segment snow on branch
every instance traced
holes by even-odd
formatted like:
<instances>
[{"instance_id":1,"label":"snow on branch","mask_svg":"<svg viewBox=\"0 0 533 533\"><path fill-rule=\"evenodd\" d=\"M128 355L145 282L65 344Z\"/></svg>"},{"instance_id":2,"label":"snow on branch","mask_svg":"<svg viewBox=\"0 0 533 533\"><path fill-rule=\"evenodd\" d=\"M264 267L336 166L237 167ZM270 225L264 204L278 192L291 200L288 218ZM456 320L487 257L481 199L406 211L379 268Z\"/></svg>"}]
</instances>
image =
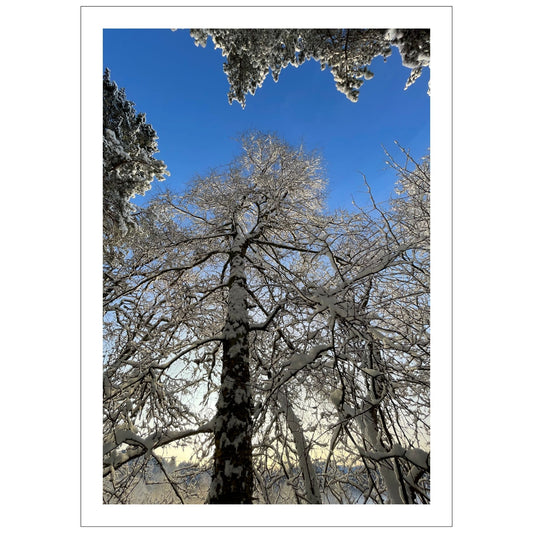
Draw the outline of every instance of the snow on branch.
<instances>
[{"instance_id":1,"label":"snow on branch","mask_svg":"<svg viewBox=\"0 0 533 533\"><path fill-rule=\"evenodd\" d=\"M182 439L202 433L209 433L213 432L214 426L214 418L208 422L194 429L182 430L183 431L156 432L150 436L143 438L130 429L117 429L113 431L113 440L105 442L103 447L104 459L104 478L111 473L111 467L114 469L118 468L131 460L152 452L155 449L165 446ZM129 446L126 450L117 451L116 449L125 444Z\"/></svg>"}]
</instances>

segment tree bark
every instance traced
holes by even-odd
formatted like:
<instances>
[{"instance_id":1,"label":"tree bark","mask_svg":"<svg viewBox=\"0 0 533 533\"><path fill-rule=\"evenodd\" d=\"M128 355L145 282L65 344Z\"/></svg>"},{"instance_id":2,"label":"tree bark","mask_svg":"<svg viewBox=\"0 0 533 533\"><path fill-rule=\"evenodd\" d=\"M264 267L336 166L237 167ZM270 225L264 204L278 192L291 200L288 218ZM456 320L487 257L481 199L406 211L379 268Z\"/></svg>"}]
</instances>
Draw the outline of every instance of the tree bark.
<instances>
[{"instance_id":1,"label":"tree bark","mask_svg":"<svg viewBox=\"0 0 533 533\"><path fill-rule=\"evenodd\" d=\"M369 447L371 451L386 454L388 450L384 446L380 435L379 424L379 403L381 402L383 391L382 376L377 376L371 375L367 380L367 397L363 400L362 405L363 414L359 419L364 439L365 449ZM377 467L387 489L388 503L393 504L402 504L407 503L400 478L400 474L393 458L377 462ZM377 348L373 342L370 342L366 362L368 370L379 370L376 366L376 362L380 359L379 348Z\"/></svg>"},{"instance_id":2,"label":"tree bark","mask_svg":"<svg viewBox=\"0 0 533 533\"><path fill-rule=\"evenodd\" d=\"M247 302L246 279L244 269L244 258L246 243L236 237L230 253L230 269L228 303L228 312L224 329L223 352L223 361L220 391L214 428L215 443L214 470L207 503L214 504L251 504L253 495L252 441L252 407L250 387L250 371L248 337L250 327L247 311Z\"/></svg>"},{"instance_id":3,"label":"tree bark","mask_svg":"<svg viewBox=\"0 0 533 533\"><path fill-rule=\"evenodd\" d=\"M288 427L292 433L304 482L306 500L310 504L321 504L320 486L313 462L309 455L307 444L305 440L304 432L299 420L291 406L284 391L280 391L278 395L281 407L286 417Z\"/></svg>"}]
</instances>

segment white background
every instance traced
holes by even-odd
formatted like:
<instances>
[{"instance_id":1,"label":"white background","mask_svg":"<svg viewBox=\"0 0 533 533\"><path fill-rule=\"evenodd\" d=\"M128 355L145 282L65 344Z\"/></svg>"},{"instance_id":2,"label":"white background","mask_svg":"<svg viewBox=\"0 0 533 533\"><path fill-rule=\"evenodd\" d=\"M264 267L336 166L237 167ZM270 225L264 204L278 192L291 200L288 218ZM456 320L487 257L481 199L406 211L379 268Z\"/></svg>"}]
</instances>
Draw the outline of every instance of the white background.
<instances>
[{"instance_id":1,"label":"white background","mask_svg":"<svg viewBox=\"0 0 533 533\"><path fill-rule=\"evenodd\" d=\"M4 181L2 219L3 338L2 401L4 420L1 443L3 460L3 521L11 530L22 531L53 527L55 531L76 531L80 525L80 392L87 393L85 374L80 380L80 6L67 1L10 3L2 7L2 108ZM453 131L454 213L453 525L461 531L495 530L524 531L530 522L525 516L531 472L527 434L529 418L523 408L530 404L530 348L527 341L531 295L529 272L531 173L528 163L531 115L528 79L528 20L523 2L496 3L463 1L454 6L454 126ZM360 513L379 512L356 507L350 515L321 513L317 519L331 526L360 524ZM176 507L167 508L175 525L205 524L207 506L193 507L191 518L180 523ZM83 338L84 361L91 357L101 365L100 347L87 347ZM98 259L84 257L84 279ZM280 521L277 509L270 509L268 518ZM436 68L432 72L432 100L435 96ZM432 137L432 166L435 173L435 141ZM386 524L381 513L374 524ZM98 68L98 88L101 84L101 64ZM253 520L266 526L266 518ZM280 524L289 525L290 514ZM432 125L436 113L432 102Z\"/></svg>"},{"instance_id":2,"label":"white background","mask_svg":"<svg viewBox=\"0 0 533 533\"><path fill-rule=\"evenodd\" d=\"M82 176L83 302L84 314L82 356L83 394L82 516L84 525L176 525L176 516L183 525L242 525L259 524L277 526L293 523L303 526L350 525L449 525L451 521L451 327L450 319L451 281L451 15L449 8L265 8L101 8L93 7L82 10ZM101 501L101 359L88 355L101 352L102 335L101 314L101 180L90 178L101 174L101 116L102 28L139 27L230 27L236 23L249 28L261 21L261 27L297 27L303 24L310 26L383 27L430 27L432 38L432 132L432 324L432 504L428 506L385 507L367 506L355 509L348 507L321 507L283 506L274 512L266 506L245 507L237 513L232 507L204 507L200 514L197 508L189 506L183 508L144 506L104 506Z\"/></svg>"}]
</instances>

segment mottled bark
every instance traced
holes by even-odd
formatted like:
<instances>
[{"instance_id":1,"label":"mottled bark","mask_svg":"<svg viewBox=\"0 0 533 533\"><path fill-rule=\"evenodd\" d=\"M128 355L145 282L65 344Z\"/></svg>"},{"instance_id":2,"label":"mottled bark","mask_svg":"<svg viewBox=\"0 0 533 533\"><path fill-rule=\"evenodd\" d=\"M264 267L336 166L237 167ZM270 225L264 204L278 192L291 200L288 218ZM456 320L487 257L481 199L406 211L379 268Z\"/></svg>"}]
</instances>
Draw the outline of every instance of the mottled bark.
<instances>
[{"instance_id":1,"label":"mottled bark","mask_svg":"<svg viewBox=\"0 0 533 533\"><path fill-rule=\"evenodd\" d=\"M208 498L209 504L252 504L253 486L253 476L251 447L252 427L252 411L250 387L250 372L248 339L249 327L246 299L246 280L244 270L244 256L246 245L236 239L230 255L230 271L228 301L228 312L224 330L222 375L214 431L215 441L214 470Z\"/></svg>"}]
</instances>

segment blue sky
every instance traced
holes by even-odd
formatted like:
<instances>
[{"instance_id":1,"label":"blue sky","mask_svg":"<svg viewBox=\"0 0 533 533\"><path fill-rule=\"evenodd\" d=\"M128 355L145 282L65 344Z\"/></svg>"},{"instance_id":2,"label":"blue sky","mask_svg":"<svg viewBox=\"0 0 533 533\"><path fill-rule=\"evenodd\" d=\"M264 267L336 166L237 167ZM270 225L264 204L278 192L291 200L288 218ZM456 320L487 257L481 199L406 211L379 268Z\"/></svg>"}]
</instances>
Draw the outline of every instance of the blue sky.
<instances>
[{"instance_id":1,"label":"blue sky","mask_svg":"<svg viewBox=\"0 0 533 533\"><path fill-rule=\"evenodd\" d=\"M397 49L385 64L382 57L375 58L370 68L376 76L363 84L357 104L351 102L336 89L331 72L321 71L318 62L310 61L297 68L289 66L281 72L277 84L269 76L254 96L248 95L245 110L236 101L231 105L227 101L228 83L222 68L224 60L220 50L215 50L209 39L206 48L196 47L188 31L106 29L104 33L104 49L103 68L111 69L111 79L125 89L127 98L135 103L137 112L143 112L158 134L159 158L165 161L171 174L162 185L180 191L193 176L206 174L213 168L229 163L239 152L238 135L250 129L276 133L287 142L297 146L303 143L306 148L322 154L330 184L330 207L349 207L353 196L361 204L367 204L361 172L365 174L378 201L387 200L394 184L395 175L386 168L383 147L403 161L394 143L395 139L417 159L425 154L430 145L430 98L427 94L429 69L407 91L403 90L410 69L403 67ZM160 187L154 183L154 191Z\"/></svg>"}]
</instances>

